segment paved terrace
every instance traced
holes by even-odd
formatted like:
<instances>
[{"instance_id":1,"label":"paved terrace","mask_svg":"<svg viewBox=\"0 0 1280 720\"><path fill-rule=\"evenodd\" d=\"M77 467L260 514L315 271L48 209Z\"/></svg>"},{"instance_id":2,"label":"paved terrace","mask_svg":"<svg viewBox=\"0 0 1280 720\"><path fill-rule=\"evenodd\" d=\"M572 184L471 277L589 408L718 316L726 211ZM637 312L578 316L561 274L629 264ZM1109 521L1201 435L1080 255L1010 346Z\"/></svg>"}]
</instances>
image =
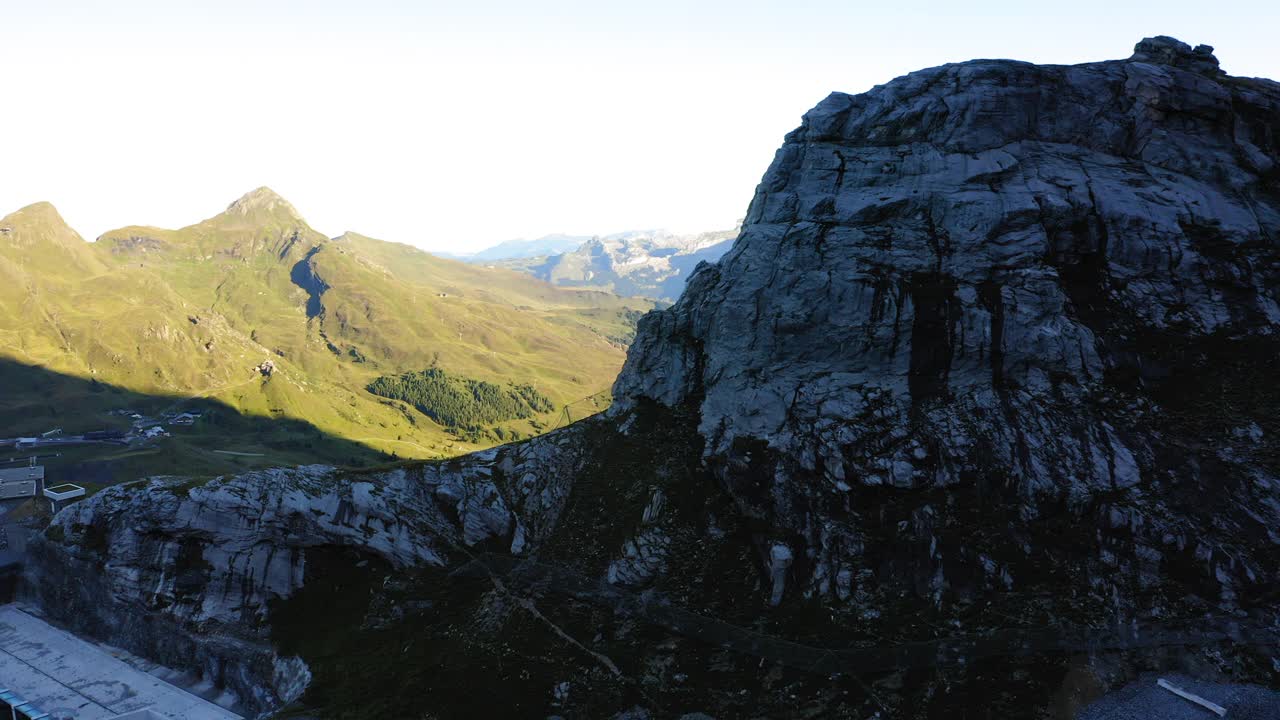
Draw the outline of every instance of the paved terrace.
<instances>
[{"instance_id":1,"label":"paved terrace","mask_svg":"<svg viewBox=\"0 0 1280 720\"><path fill-rule=\"evenodd\" d=\"M237 720L239 716L123 662L102 648L55 627L13 605L2 605L0 609L0 684L58 720L104 720L126 716L131 720Z\"/></svg>"}]
</instances>

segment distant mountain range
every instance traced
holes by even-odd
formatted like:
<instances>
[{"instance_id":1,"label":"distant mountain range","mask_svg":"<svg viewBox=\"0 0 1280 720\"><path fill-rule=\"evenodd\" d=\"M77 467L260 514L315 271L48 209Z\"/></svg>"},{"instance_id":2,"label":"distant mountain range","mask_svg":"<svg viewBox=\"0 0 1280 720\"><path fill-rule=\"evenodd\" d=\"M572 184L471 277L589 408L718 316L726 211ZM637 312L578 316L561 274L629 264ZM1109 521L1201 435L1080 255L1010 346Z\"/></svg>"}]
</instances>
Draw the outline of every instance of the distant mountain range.
<instances>
[{"instance_id":1,"label":"distant mountain range","mask_svg":"<svg viewBox=\"0 0 1280 720\"><path fill-rule=\"evenodd\" d=\"M584 243L592 239L593 236L557 234L552 234L534 239L520 239L506 241L467 256L459 256L469 262L480 262L498 260L541 257L554 255L574 250Z\"/></svg>"},{"instance_id":2,"label":"distant mountain range","mask_svg":"<svg viewBox=\"0 0 1280 720\"><path fill-rule=\"evenodd\" d=\"M715 262L730 249L738 229L685 235L680 235L661 230L631 231L604 236L584 237L555 235L535 240L508 241L466 258L468 262L520 271L558 286L596 289L624 296L637 296L672 302L679 296L690 273L702 261Z\"/></svg>"},{"instance_id":3,"label":"distant mountain range","mask_svg":"<svg viewBox=\"0 0 1280 720\"><path fill-rule=\"evenodd\" d=\"M0 393L0 437L38 432L68 424L94 429L117 422L105 413L123 401L104 389L181 402L190 397L219 402L246 416L293 419L383 453L420 458L449 455L540 432L554 423L562 405L610 388L639 316L654 304L603 293L557 288L524 274L436 257L412 247L350 233L331 239L312 229L292 205L266 187L250 192L210 219L176 230L135 226L104 233L96 242L85 242L48 202L32 205L0 219L0 361L70 379L59 393L13 381ZM538 410L461 433L407 403L377 396L366 389L374 380L438 367L458 387L498 388L486 392L505 399L507 386L536 388ZM263 463L288 461L286 440L265 448L263 439L241 437L224 450L262 452ZM223 469L207 447L192 449L189 468ZM275 370L268 376L256 369L269 358Z\"/></svg>"}]
</instances>

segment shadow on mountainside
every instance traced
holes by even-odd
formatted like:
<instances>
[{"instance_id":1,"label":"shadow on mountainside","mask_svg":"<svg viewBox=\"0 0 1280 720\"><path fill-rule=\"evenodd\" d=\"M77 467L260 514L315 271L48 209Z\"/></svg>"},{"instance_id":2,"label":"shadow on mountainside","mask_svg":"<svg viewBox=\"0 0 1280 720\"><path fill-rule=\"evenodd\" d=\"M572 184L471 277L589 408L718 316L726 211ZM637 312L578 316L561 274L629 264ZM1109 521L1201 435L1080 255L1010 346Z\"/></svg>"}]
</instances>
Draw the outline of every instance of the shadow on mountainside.
<instances>
[{"instance_id":1,"label":"shadow on mountainside","mask_svg":"<svg viewBox=\"0 0 1280 720\"><path fill-rule=\"evenodd\" d=\"M318 463L359 467L392 460L390 456L354 441L331 435L300 419L247 415L221 401L209 398L141 393L89 379L75 377L7 359L0 359L0 440L37 436L61 428L63 437L102 430L138 433L133 413L142 416L144 426L154 422L170 437L119 443L100 443L16 449L12 444L0 445L0 461L40 456L49 484L70 481L89 485L90 490L155 474L202 476L241 472L253 468ZM183 412L201 414L190 426L165 422L163 415Z\"/></svg>"}]
</instances>

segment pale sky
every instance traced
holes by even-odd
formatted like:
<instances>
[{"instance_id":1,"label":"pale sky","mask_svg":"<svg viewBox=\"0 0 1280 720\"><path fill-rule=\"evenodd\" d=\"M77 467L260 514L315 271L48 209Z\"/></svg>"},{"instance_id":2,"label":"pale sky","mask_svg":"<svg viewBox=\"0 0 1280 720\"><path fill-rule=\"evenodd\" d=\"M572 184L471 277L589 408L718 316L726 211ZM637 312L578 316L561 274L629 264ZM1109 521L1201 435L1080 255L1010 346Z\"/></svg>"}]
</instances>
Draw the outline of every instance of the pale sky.
<instances>
[{"instance_id":1,"label":"pale sky","mask_svg":"<svg viewBox=\"0 0 1280 720\"><path fill-rule=\"evenodd\" d=\"M984 56L1064 63L1127 57L1139 38L1160 34L1215 46L1224 68L1233 74L1280 78L1280 2L1125 2L957 2L788 0L783 2L558 1L181 2L0 0L0 216L37 200L50 200L86 239L127 223L177 227L212 216L245 191L267 184L293 203L315 228L331 236L349 230L441 251L470 252L506 239L558 232L588 234L657 227L689 231L727 228L742 215L773 153L804 112L832 91L859 92L915 69Z\"/></svg>"}]
</instances>

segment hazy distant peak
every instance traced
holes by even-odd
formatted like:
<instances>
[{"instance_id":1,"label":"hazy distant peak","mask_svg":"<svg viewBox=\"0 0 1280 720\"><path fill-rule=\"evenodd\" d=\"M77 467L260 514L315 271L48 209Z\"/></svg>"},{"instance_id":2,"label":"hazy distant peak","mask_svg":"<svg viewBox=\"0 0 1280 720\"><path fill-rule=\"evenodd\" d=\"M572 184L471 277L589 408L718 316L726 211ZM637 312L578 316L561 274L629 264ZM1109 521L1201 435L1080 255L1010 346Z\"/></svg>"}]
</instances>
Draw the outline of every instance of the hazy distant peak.
<instances>
[{"instance_id":1,"label":"hazy distant peak","mask_svg":"<svg viewBox=\"0 0 1280 720\"><path fill-rule=\"evenodd\" d=\"M364 240L374 240L371 237L358 232L348 230L335 237L331 238L332 241L337 242L348 242Z\"/></svg>"},{"instance_id":2,"label":"hazy distant peak","mask_svg":"<svg viewBox=\"0 0 1280 720\"><path fill-rule=\"evenodd\" d=\"M553 234L534 239L509 240L467 256L468 260L474 262L513 258L526 258L558 254L571 251L592 238L589 236L559 234Z\"/></svg>"},{"instance_id":3,"label":"hazy distant peak","mask_svg":"<svg viewBox=\"0 0 1280 720\"><path fill-rule=\"evenodd\" d=\"M245 194L228 206L226 213L243 216L264 212L273 214L282 213L301 221L301 217L297 210L285 199L266 186L262 186Z\"/></svg>"},{"instance_id":4,"label":"hazy distant peak","mask_svg":"<svg viewBox=\"0 0 1280 720\"><path fill-rule=\"evenodd\" d=\"M366 247L372 244L381 245L392 245L396 246L413 247L402 243L383 240L361 233L355 231L347 230L340 235L330 238L330 241L341 245L345 245L353 247Z\"/></svg>"}]
</instances>

